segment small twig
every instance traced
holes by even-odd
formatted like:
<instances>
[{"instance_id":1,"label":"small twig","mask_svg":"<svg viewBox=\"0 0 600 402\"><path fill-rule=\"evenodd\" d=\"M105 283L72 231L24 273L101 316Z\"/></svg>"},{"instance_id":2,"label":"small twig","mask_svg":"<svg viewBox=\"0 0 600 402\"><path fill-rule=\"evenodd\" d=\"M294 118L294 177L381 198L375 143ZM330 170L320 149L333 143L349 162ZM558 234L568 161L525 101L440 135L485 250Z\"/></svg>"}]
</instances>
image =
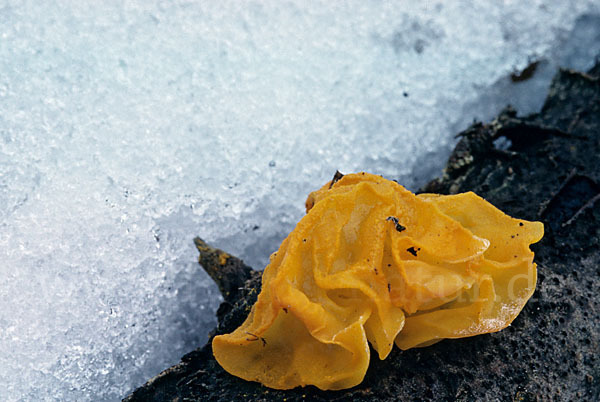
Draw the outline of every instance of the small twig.
<instances>
[{"instance_id":1,"label":"small twig","mask_svg":"<svg viewBox=\"0 0 600 402\"><path fill-rule=\"evenodd\" d=\"M571 224L580 215L586 210L590 208L594 205L594 203L600 200L600 193L588 200L583 206L578 209L572 217L561 225L561 227L565 227Z\"/></svg>"},{"instance_id":2,"label":"small twig","mask_svg":"<svg viewBox=\"0 0 600 402\"><path fill-rule=\"evenodd\" d=\"M494 147L489 150L490 152L491 153L501 157L511 159L516 157L520 155L517 152L506 150L499 149Z\"/></svg>"},{"instance_id":3,"label":"small twig","mask_svg":"<svg viewBox=\"0 0 600 402\"><path fill-rule=\"evenodd\" d=\"M200 377L200 375L208 373L204 370L198 370L192 374L183 378L177 382L177 387L181 387L182 383L186 386L190 385L193 381Z\"/></svg>"},{"instance_id":4,"label":"small twig","mask_svg":"<svg viewBox=\"0 0 600 402\"><path fill-rule=\"evenodd\" d=\"M258 341L259 339L262 341L263 345L263 347L267 345L265 338L261 337L259 337L256 335L249 332L246 332L246 334L251 336L254 338L246 338L247 341Z\"/></svg>"},{"instance_id":5,"label":"small twig","mask_svg":"<svg viewBox=\"0 0 600 402\"><path fill-rule=\"evenodd\" d=\"M538 216L542 216L546 211L549 205L555 200L558 195L575 176L577 173L577 169L573 168L567 176L560 185L557 191L553 193L553 194L550 199L549 198L546 202L542 203L540 210L538 212Z\"/></svg>"},{"instance_id":6,"label":"small twig","mask_svg":"<svg viewBox=\"0 0 600 402\"><path fill-rule=\"evenodd\" d=\"M516 118L508 118L503 123L501 127L496 131L492 137L493 140L503 136L510 137L510 134L515 131L526 130L538 134L547 134L553 136L583 140L588 139L588 137L574 134L560 130L556 128L544 126L541 126L525 122Z\"/></svg>"}]
</instances>

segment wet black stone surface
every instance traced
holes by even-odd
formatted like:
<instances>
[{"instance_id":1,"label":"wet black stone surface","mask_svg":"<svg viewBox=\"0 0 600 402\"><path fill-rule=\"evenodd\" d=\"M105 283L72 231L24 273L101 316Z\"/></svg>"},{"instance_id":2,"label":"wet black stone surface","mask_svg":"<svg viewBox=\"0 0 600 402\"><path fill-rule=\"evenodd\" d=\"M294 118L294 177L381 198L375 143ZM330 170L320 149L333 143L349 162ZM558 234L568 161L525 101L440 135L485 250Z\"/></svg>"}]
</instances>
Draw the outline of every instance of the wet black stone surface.
<instances>
[{"instance_id":1,"label":"wet black stone surface","mask_svg":"<svg viewBox=\"0 0 600 402\"><path fill-rule=\"evenodd\" d=\"M448 194L473 190L510 215L530 220L542 220L547 233L541 242L533 246L538 264L538 282L536 292L511 326L497 333L455 340L446 340L426 348L401 351L396 348L384 362L373 353L366 377L360 385L348 390L328 392L309 387L279 392L229 375L213 359L209 344L183 356L181 363L167 370L127 397L126 401L281 401L341 401L452 400L466 401L487 400L600 400L600 82L600 64L586 74L563 70L555 78L542 112L520 119L514 110L507 109L491 124L477 124L460 134L461 139L449 160L443 177L428 184L422 191ZM221 288L234 289L219 310L219 326L214 333L229 333L244 320L260 289L260 272L251 271L235 257L227 256L229 283L220 283ZM245 282L241 287L235 277L237 267ZM219 251L213 249L213 269L219 260ZM494 146L507 140L512 144L507 149Z\"/></svg>"}]
</instances>

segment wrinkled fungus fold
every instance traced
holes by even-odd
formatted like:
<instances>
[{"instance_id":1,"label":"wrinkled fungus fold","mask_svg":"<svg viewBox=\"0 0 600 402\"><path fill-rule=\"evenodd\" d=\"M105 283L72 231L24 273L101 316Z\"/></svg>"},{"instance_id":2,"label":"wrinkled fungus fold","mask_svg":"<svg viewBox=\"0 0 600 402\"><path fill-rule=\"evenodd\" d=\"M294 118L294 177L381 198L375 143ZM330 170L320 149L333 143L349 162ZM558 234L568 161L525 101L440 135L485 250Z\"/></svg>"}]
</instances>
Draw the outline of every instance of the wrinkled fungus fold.
<instances>
[{"instance_id":1,"label":"wrinkled fungus fold","mask_svg":"<svg viewBox=\"0 0 600 402\"><path fill-rule=\"evenodd\" d=\"M363 380L370 358L369 343L382 360L387 357L395 343L402 350L430 345L446 338L458 338L499 331L511 323L534 292L536 281L536 266L529 246L543 237L543 224L511 218L472 192L447 196L432 194L415 195L397 183L372 174L359 173L338 177L310 195L306 202L307 213L271 257L262 277L262 290L246 321L231 334L216 336L212 342L214 356L222 367L233 375L277 389L290 389L298 386L313 385L324 390L344 389L357 385Z\"/></svg>"}]
</instances>

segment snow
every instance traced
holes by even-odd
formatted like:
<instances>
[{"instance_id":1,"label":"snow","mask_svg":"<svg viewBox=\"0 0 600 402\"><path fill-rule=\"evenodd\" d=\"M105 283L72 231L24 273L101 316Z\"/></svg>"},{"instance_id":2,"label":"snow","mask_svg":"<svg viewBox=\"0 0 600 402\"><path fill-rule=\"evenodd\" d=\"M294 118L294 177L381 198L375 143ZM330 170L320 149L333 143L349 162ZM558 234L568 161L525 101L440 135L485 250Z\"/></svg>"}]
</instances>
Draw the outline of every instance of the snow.
<instances>
[{"instance_id":1,"label":"snow","mask_svg":"<svg viewBox=\"0 0 600 402\"><path fill-rule=\"evenodd\" d=\"M192 238L197 235L261 268L302 214L306 194L324 183L336 172L368 171L396 179L412 190L439 173L454 142L453 135L476 118L488 120L510 101L525 113L538 110L557 65L587 69L600 51L600 6L597 1L498 2L366 1L331 2L275 1L153 1L4 1L0 2L0 400L117 400L206 341L221 295L197 263ZM513 84L508 77L536 60L541 61L533 79Z\"/></svg>"}]
</instances>

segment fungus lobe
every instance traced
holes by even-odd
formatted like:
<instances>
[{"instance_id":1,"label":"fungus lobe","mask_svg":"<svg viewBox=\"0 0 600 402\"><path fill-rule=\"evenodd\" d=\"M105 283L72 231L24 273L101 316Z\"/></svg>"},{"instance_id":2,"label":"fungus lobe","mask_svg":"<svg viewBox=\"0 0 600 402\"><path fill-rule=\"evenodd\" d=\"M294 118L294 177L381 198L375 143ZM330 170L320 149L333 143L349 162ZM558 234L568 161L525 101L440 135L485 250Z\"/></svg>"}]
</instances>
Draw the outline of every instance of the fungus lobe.
<instances>
[{"instance_id":1,"label":"fungus lobe","mask_svg":"<svg viewBox=\"0 0 600 402\"><path fill-rule=\"evenodd\" d=\"M499 331L511 323L534 292L536 280L536 267L529 245L543 238L543 225L539 222L530 222L511 218L472 192L447 196L428 194L415 195L396 183L371 174L362 173L341 176L309 195L306 203L307 213L271 257L262 277L262 290L246 321L231 334L216 336L212 344L214 356L222 367L231 374L278 389L290 389L298 386L313 385L325 390L345 389L360 384L366 372L370 355L369 342L382 360L388 356L394 343L402 349L427 346L446 338L458 338Z\"/></svg>"}]
</instances>

